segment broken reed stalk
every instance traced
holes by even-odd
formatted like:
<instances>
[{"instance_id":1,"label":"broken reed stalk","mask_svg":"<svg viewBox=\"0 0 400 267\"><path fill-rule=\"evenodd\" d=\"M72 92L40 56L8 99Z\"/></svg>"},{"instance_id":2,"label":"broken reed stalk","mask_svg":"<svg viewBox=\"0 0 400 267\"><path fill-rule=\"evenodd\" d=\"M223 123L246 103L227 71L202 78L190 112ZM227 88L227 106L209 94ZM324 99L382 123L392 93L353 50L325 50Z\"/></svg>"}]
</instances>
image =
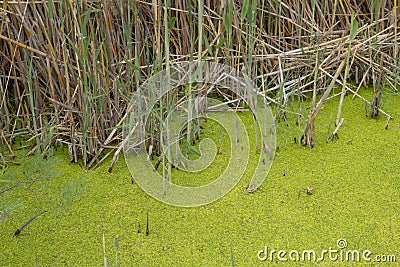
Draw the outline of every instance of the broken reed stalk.
<instances>
[{"instance_id":1,"label":"broken reed stalk","mask_svg":"<svg viewBox=\"0 0 400 267\"><path fill-rule=\"evenodd\" d=\"M119 239L117 234L115 237L115 244L116 254L116 258L115 267L118 267L118 260L119 244Z\"/></svg>"},{"instance_id":2,"label":"broken reed stalk","mask_svg":"<svg viewBox=\"0 0 400 267\"><path fill-rule=\"evenodd\" d=\"M146 235L147 237L150 233L149 228L149 215L147 211L146 218Z\"/></svg>"},{"instance_id":3,"label":"broken reed stalk","mask_svg":"<svg viewBox=\"0 0 400 267\"><path fill-rule=\"evenodd\" d=\"M130 132L121 143L117 150L114 154L109 167L108 172L111 172L113 167L119 156L122 150L126 145L126 144L129 140L130 137L134 132L139 124L139 122L137 122L132 128L130 131Z\"/></svg>"},{"instance_id":4,"label":"broken reed stalk","mask_svg":"<svg viewBox=\"0 0 400 267\"><path fill-rule=\"evenodd\" d=\"M24 223L21 227L18 228L14 234L14 237L20 234L21 231L29 224L35 219L39 216L49 211L46 210L44 211L43 211L37 214Z\"/></svg>"},{"instance_id":5,"label":"broken reed stalk","mask_svg":"<svg viewBox=\"0 0 400 267\"><path fill-rule=\"evenodd\" d=\"M4 143L7 146L8 150L10 153L10 157L15 157L15 155L11 145L7 140L8 139L4 136L4 132L3 129L0 129L1 133L0 140L1 138L1 155L3 159L5 155L4 147Z\"/></svg>"},{"instance_id":6,"label":"broken reed stalk","mask_svg":"<svg viewBox=\"0 0 400 267\"><path fill-rule=\"evenodd\" d=\"M377 82L387 87L380 92L387 90L396 91L399 82L398 67L398 20L397 1L382 1L349 3L341 1L328 2L314 1L240 1L236 0L220 1L188 1L85 0L81 1L0 1L0 81L0 114L3 119L1 127L11 146L19 132L27 132L28 138L35 136L30 153L45 150L56 141L69 145L71 161L82 160L87 169L97 165L111 152L105 150L110 143L124 144L120 127L133 93L139 91L141 83L156 72L177 62L203 59L224 63L251 76L269 103L278 103L282 109L287 107L290 96L303 98L306 93L312 91L317 95L330 90L326 86L335 74L342 61L343 48L351 47L349 56L352 68L347 68L344 83L362 76L362 84L374 84L376 88L381 88ZM44 137L46 123L51 116L56 117L53 137ZM160 156L160 136L153 136L152 140L155 152ZM354 39L350 40L351 24L355 20L360 25ZM155 120L150 122L153 134L159 125ZM375 79L382 69L385 75L382 81ZM359 86L356 91L345 85L346 90L358 95ZM306 128L310 135L313 131L309 120ZM313 140L304 140L308 146ZM192 127L189 122L188 137ZM119 157L116 153L113 162Z\"/></svg>"},{"instance_id":7,"label":"broken reed stalk","mask_svg":"<svg viewBox=\"0 0 400 267\"><path fill-rule=\"evenodd\" d=\"M105 267L109 266L107 264L106 249L105 234L103 233L102 237L103 253L104 256L103 257L104 267Z\"/></svg>"},{"instance_id":8,"label":"broken reed stalk","mask_svg":"<svg viewBox=\"0 0 400 267\"><path fill-rule=\"evenodd\" d=\"M1 191L0 190L0 195L16 187L20 185L21 182L19 180L17 183Z\"/></svg>"},{"instance_id":9,"label":"broken reed stalk","mask_svg":"<svg viewBox=\"0 0 400 267\"><path fill-rule=\"evenodd\" d=\"M326 99L329 95L336 82L336 81L345 65L347 59L343 59L336 72L334 77L332 79L330 84L326 90L325 91L323 95L316 105L315 109L310 113L308 120L307 120L305 129L302 138L301 136L301 141L303 145L306 145L310 147L313 147L314 143L314 126L313 124L316 117L318 113L322 107Z\"/></svg>"},{"instance_id":10,"label":"broken reed stalk","mask_svg":"<svg viewBox=\"0 0 400 267\"><path fill-rule=\"evenodd\" d=\"M341 118L338 122L335 129L332 133L328 138L327 141L332 141L336 138L338 138L338 133L339 129L343 123L344 122L344 118Z\"/></svg>"},{"instance_id":11,"label":"broken reed stalk","mask_svg":"<svg viewBox=\"0 0 400 267\"><path fill-rule=\"evenodd\" d=\"M346 64L344 76L343 80L342 91L340 95L340 99L339 102L337 115L336 120L336 126L338 126L341 120L341 116L342 106L346 92L346 85L349 72L350 65L351 47L351 42L354 38L357 33L358 28L358 24L354 17L354 12L351 17L350 34L348 48L348 52L346 58Z\"/></svg>"}]
</instances>

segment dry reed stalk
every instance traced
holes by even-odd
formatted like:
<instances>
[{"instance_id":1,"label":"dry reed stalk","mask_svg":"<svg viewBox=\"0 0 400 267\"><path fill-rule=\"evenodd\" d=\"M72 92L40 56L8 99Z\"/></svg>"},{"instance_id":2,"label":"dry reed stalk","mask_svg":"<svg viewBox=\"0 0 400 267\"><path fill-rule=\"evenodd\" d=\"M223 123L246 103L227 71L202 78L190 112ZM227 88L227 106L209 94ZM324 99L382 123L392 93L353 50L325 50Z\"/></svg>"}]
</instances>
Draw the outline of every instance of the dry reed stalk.
<instances>
[{"instance_id":1,"label":"dry reed stalk","mask_svg":"<svg viewBox=\"0 0 400 267\"><path fill-rule=\"evenodd\" d=\"M399 82L398 67L398 1L364 1L356 3L348 0L316 1L262 1L255 5L255 1L226 0L221 2L211 0L185 1L171 0L165 1L155 0L139 1L102 0L54 1L0 1L0 111L2 119L1 127L10 145L23 133L29 132L29 138L34 136L36 147L49 147L43 133L48 116L56 116L54 137L71 146L72 161L83 160L88 170L100 157L104 160L105 147L112 143L123 143L120 127L132 96L146 78L163 68L183 60L210 60L224 63L253 77L259 89L259 94L264 95L268 103L277 103L283 110L294 96L304 97L308 91L320 95L330 91L332 78L345 84L344 88L358 97L359 86L354 90L345 83L362 77L360 84L375 84L375 89L386 85L388 89L376 89L396 91ZM359 25L355 38L350 40L351 13ZM351 41L349 67L337 70L342 64L344 55ZM151 136L155 150L160 154L160 136ZM151 128L154 132L159 126L157 121L151 121ZM224 95L227 101L233 100L236 96ZM171 101L164 101L163 105L169 106ZM391 117L379 108L379 112ZM30 153L38 150L31 148Z\"/></svg>"}]
</instances>

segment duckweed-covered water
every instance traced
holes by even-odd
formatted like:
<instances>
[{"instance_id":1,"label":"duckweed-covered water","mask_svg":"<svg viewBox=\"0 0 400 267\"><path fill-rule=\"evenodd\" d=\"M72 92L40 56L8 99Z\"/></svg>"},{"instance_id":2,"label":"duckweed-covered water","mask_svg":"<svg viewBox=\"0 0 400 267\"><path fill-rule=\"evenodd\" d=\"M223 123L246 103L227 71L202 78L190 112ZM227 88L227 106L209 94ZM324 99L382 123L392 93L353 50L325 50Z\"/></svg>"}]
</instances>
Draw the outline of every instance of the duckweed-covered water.
<instances>
[{"instance_id":1,"label":"duckweed-covered water","mask_svg":"<svg viewBox=\"0 0 400 267\"><path fill-rule=\"evenodd\" d=\"M339 139L326 143L330 123L332 132L336 116L338 99L331 100L325 105L316 121L316 141L313 150L294 143L294 138L299 139L299 130L295 123L296 117L287 112L287 126L283 119L277 126L278 134L278 149L270 172L260 189L251 194L246 192L245 188L256 163L252 158L241 182L223 198L209 205L193 208L180 208L166 205L150 197L132 181L124 160L120 159L111 174L107 172L107 163L92 171L84 172L80 164L70 164L66 149L54 151L54 156L45 160L35 157L15 159L21 162L21 166L11 166L4 170L0 179L0 191L21 180L21 186L0 195L0 266L104 266L104 256L109 266L116 266L116 247L115 238L118 234L118 266L233 266L297 266L299 262L289 260L289 251L295 259L295 250L300 253L300 262L303 266L331 266L341 263L344 267L367 263L361 256L360 263L347 262L344 255L340 261L340 252L371 250L370 259L375 261L375 256L397 256L395 266L400 262L400 149L400 96L390 95L383 100L383 108L395 118L385 131L386 117L375 120L367 119L364 104L360 99L351 100L351 95L346 98L343 108L344 123L339 132ZM216 178L227 155L223 153L217 156L216 161L206 172L197 175L174 171L178 176L178 184L198 185ZM49 211L36 219L16 237L12 237L15 231L30 218L43 210ZM303 250L315 250L317 259L324 255L322 262L301 260ZM329 259L329 255L321 252L330 249L338 251L336 260ZM218 141L214 124L204 130ZM281 262L278 258L278 250L286 251L286 255L280 254L289 261ZM347 246L341 249L336 242L340 239L347 241ZM150 235L146 236L146 216L148 212ZM251 121L251 114L242 114L243 121ZM306 187L312 188L312 194L306 194ZM297 109L297 103L288 109Z\"/></svg>"}]
</instances>

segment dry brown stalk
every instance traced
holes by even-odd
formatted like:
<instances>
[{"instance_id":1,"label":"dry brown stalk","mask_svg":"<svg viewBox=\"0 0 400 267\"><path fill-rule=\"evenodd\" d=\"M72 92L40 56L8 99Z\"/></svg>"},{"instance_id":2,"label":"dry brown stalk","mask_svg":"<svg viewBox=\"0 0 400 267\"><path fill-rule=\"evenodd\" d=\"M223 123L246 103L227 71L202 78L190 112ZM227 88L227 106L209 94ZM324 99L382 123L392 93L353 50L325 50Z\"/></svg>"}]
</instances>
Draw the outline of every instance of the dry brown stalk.
<instances>
[{"instance_id":1,"label":"dry brown stalk","mask_svg":"<svg viewBox=\"0 0 400 267\"><path fill-rule=\"evenodd\" d=\"M252 27L246 15L242 16L243 1L208 1L170 1L171 7L164 10L164 2L159 0L106 0L24 1L0 1L0 112L3 122L1 126L9 144L22 133L29 133L27 139L34 137L31 142L45 142L42 129L50 116L56 117L55 137L48 140L59 140L70 145L73 162L82 158L87 169L110 153L107 148L123 141L120 128L133 94L145 80L159 70L182 61L204 59L226 64L251 76L260 89L258 94L264 95L269 103L278 103L284 107L293 96L303 97L314 90L324 96L332 88L328 85L336 75L336 84L360 79L356 89L347 84L344 89L359 97L360 86L381 83L386 85L387 90L396 91L399 83L398 67L399 17L397 1L383 1L379 8L366 1L337 0L330 2L316 0L314 8L311 1L259 1L255 10L256 20ZM346 81L341 78L344 67L338 72L349 44L349 29L352 12L359 24L355 39L351 41L350 63ZM221 91L226 102L234 100L232 96ZM160 125L153 121L150 129L155 130ZM317 106L309 118L314 118L318 112ZM390 115L379 108L379 112L391 119ZM311 135L313 128L308 123L307 129ZM384 80L376 79L384 72ZM160 148L154 143L154 152ZM315 60L318 53L319 67ZM36 150L31 146L30 154ZM151 142L157 142L157 136ZM205 5L199 8L198 3ZM226 24L228 18L231 25Z\"/></svg>"}]
</instances>

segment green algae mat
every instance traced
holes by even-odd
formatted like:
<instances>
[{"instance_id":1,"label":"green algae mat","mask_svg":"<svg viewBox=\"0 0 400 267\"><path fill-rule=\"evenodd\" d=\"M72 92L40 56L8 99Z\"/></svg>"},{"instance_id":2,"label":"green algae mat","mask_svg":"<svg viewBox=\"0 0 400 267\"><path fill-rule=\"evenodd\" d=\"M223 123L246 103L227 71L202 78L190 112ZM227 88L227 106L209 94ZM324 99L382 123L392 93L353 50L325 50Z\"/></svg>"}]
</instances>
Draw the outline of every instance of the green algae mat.
<instances>
[{"instance_id":1,"label":"green algae mat","mask_svg":"<svg viewBox=\"0 0 400 267\"><path fill-rule=\"evenodd\" d=\"M366 117L366 108L362 100L346 97L341 116L345 118L337 139L327 143L328 128L332 132L337 110L338 98L328 101L317 118L315 147L311 149L295 144L294 139L299 140L301 132L296 124L296 116L287 111L286 119L277 124L277 149L272 167L262 186L252 194L246 191L246 180L250 179L257 162L251 157L243 178L233 190L217 201L207 205L191 208L174 207L160 202L147 195L132 179L125 162L121 157L110 174L107 163L92 171L84 172L82 166L70 163L66 148L53 149L53 154L45 159L35 156L24 158L22 149L16 161L22 164L1 170L0 191L19 183L16 187L0 194L0 266L295 266L399 266L400 259L400 95L385 95L382 108L394 117L387 130L385 117L375 120ZM174 169L180 184L197 185L212 180L226 160L226 154L220 153L206 172L188 174ZM217 130L213 124L205 125L205 134L215 138ZM47 211L33 220L14 237L15 231L31 218L42 211ZM251 121L251 114L240 114L244 121ZM297 102L291 109L298 109Z\"/></svg>"}]
</instances>

